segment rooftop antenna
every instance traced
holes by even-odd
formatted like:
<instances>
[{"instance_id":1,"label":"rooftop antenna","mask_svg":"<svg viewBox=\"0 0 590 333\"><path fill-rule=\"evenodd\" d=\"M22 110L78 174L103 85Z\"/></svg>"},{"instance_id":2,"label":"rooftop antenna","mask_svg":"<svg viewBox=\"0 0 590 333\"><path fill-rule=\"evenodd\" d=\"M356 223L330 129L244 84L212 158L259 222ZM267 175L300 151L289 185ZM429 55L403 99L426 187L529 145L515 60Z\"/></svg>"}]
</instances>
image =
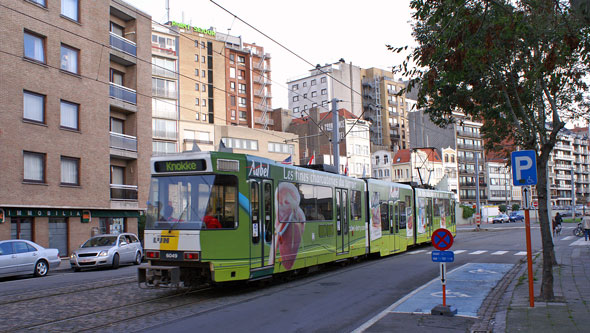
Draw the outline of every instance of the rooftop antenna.
<instances>
[{"instance_id":1,"label":"rooftop antenna","mask_svg":"<svg viewBox=\"0 0 590 333\"><path fill-rule=\"evenodd\" d=\"M170 22L170 7L169 0L165 0L165 5L167 16L167 22Z\"/></svg>"}]
</instances>

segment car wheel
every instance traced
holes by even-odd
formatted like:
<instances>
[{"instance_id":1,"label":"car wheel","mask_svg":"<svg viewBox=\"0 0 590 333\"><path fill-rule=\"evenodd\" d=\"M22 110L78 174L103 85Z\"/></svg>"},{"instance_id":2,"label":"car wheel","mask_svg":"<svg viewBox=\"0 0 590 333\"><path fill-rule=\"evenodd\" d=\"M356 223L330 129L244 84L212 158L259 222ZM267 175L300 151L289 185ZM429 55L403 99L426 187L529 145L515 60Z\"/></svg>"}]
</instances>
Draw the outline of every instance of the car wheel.
<instances>
[{"instance_id":1,"label":"car wheel","mask_svg":"<svg viewBox=\"0 0 590 333\"><path fill-rule=\"evenodd\" d=\"M113 257L112 266L113 269L117 269L119 266L119 256L116 252Z\"/></svg>"},{"instance_id":2,"label":"car wheel","mask_svg":"<svg viewBox=\"0 0 590 333\"><path fill-rule=\"evenodd\" d=\"M74 272L79 272L82 270L78 267L73 267Z\"/></svg>"},{"instance_id":3,"label":"car wheel","mask_svg":"<svg viewBox=\"0 0 590 333\"><path fill-rule=\"evenodd\" d=\"M47 262L44 260L39 260L35 265L34 275L38 277L41 277L47 275L49 268Z\"/></svg>"},{"instance_id":4,"label":"car wheel","mask_svg":"<svg viewBox=\"0 0 590 333\"><path fill-rule=\"evenodd\" d=\"M142 261L141 254L140 252L137 252L136 257L134 263L135 265L139 265L141 262Z\"/></svg>"}]
</instances>

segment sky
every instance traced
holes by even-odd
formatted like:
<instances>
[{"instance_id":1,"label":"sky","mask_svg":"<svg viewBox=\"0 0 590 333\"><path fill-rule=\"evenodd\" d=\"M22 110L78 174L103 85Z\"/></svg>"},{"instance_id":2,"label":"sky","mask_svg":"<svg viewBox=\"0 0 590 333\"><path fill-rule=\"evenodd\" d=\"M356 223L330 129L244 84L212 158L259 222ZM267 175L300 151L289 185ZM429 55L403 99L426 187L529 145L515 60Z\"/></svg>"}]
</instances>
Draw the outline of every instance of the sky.
<instances>
[{"instance_id":1,"label":"sky","mask_svg":"<svg viewBox=\"0 0 590 333\"><path fill-rule=\"evenodd\" d=\"M369 0L361 1L307 0L291 1L269 0L215 0L224 10L209 0L170 0L170 20L184 23L202 28L214 27L217 32L226 33L230 30L231 35L242 36L242 41L263 46L266 53L271 53L272 107L288 107L286 81L292 78L304 75L317 64L335 63L342 58L348 63L364 68L375 67L388 70L404 61L406 53L395 54L387 50L386 45L398 46L415 45L411 32L409 0ZM123 0L152 16L152 20L164 24L167 20L165 0ZM239 20L244 21L284 46L287 50Z\"/></svg>"}]
</instances>

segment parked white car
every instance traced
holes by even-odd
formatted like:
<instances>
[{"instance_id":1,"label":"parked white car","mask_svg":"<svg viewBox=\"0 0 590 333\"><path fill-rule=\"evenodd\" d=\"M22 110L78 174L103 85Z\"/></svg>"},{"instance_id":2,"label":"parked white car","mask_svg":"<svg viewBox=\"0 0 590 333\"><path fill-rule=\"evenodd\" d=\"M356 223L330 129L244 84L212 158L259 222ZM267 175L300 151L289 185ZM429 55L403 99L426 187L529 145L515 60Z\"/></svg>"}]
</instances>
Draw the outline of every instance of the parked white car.
<instances>
[{"instance_id":1,"label":"parked white car","mask_svg":"<svg viewBox=\"0 0 590 333\"><path fill-rule=\"evenodd\" d=\"M137 265L141 263L143 256L143 251L142 246L136 235L129 233L123 233L118 235L114 234L101 235L90 238L71 254L70 259L71 266L76 272L84 268L94 268L104 266L109 266L115 269L122 263L132 263Z\"/></svg>"},{"instance_id":2,"label":"parked white car","mask_svg":"<svg viewBox=\"0 0 590 333\"><path fill-rule=\"evenodd\" d=\"M58 249L50 248L45 248L31 241L25 240L6 240L0 242L0 277L14 276L31 274L35 276L44 276L48 274L49 270L58 267L61 261Z\"/></svg>"}]
</instances>

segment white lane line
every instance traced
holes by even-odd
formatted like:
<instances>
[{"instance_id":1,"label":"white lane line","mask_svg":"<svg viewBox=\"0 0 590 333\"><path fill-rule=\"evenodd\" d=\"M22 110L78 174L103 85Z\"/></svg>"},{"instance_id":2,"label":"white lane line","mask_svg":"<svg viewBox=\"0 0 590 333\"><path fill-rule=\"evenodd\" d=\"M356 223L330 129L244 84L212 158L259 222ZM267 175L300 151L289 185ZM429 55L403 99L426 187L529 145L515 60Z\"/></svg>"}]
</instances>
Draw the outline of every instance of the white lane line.
<instances>
[{"instance_id":1,"label":"white lane line","mask_svg":"<svg viewBox=\"0 0 590 333\"><path fill-rule=\"evenodd\" d=\"M476 251L469 253L471 255L475 255L482 254L488 252L487 250L480 250Z\"/></svg>"},{"instance_id":2,"label":"white lane line","mask_svg":"<svg viewBox=\"0 0 590 333\"><path fill-rule=\"evenodd\" d=\"M585 241L585 238L579 238L579 239L575 241L568 245L571 246L586 246L590 245L590 241Z\"/></svg>"},{"instance_id":3,"label":"white lane line","mask_svg":"<svg viewBox=\"0 0 590 333\"><path fill-rule=\"evenodd\" d=\"M491 255L502 255L508 252L509 251L498 251L491 253Z\"/></svg>"},{"instance_id":4,"label":"white lane line","mask_svg":"<svg viewBox=\"0 0 590 333\"><path fill-rule=\"evenodd\" d=\"M527 252L525 251L521 251L514 254L516 256L522 256L527 255Z\"/></svg>"},{"instance_id":5,"label":"white lane line","mask_svg":"<svg viewBox=\"0 0 590 333\"><path fill-rule=\"evenodd\" d=\"M459 254L467 251L465 250L454 250L454 252L453 250L454 254Z\"/></svg>"},{"instance_id":6,"label":"white lane line","mask_svg":"<svg viewBox=\"0 0 590 333\"><path fill-rule=\"evenodd\" d=\"M561 239L562 240L569 240L574 238L574 236L567 236Z\"/></svg>"},{"instance_id":7,"label":"white lane line","mask_svg":"<svg viewBox=\"0 0 590 333\"><path fill-rule=\"evenodd\" d=\"M414 290L378 314L374 317L370 319L359 327L350 333L361 333L373 325L384 317L389 313L390 313L401 304L416 294L430 285L435 282L440 281L439 277L434 279L418 288ZM458 267L446 273L449 274L469 264L465 264Z\"/></svg>"},{"instance_id":8,"label":"white lane line","mask_svg":"<svg viewBox=\"0 0 590 333\"><path fill-rule=\"evenodd\" d=\"M427 251L425 250L415 250L417 251L408 252L408 254L417 254L422 253Z\"/></svg>"}]
</instances>

